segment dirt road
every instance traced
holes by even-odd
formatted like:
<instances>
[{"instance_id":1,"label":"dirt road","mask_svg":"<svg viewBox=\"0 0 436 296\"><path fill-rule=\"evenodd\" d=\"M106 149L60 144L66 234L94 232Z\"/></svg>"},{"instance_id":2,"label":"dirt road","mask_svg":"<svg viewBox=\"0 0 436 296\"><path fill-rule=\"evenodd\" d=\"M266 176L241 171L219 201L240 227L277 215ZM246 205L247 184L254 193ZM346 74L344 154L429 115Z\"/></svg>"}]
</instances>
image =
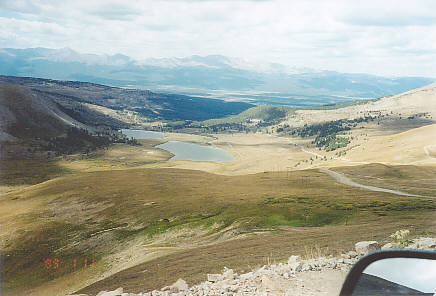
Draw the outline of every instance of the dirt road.
<instances>
[{"instance_id":1,"label":"dirt road","mask_svg":"<svg viewBox=\"0 0 436 296\"><path fill-rule=\"evenodd\" d=\"M356 187L372 191L383 192L389 193L402 196L423 197L427 197L429 196L425 196L408 193L400 191L383 188L372 186L360 184L353 181L344 175L326 168L320 168L319 171L327 174L334 178L337 182L350 186Z\"/></svg>"}]
</instances>

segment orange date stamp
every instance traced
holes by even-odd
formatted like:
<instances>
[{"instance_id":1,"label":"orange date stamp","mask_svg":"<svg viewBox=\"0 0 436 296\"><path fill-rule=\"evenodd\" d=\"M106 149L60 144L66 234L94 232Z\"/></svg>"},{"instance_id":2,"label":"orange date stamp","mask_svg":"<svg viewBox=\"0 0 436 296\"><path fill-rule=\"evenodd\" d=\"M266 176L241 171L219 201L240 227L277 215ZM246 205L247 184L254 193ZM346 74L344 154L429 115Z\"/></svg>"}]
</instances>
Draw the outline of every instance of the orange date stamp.
<instances>
[{"instance_id":1,"label":"orange date stamp","mask_svg":"<svg viewBox=\"0 0 436 296\"><path fill-rule=\"evenodd\" d=\"M62 267L66 267L70 266L74 269L84 267L82 268L87 268L94 267L95 265L96 260L91 258L91 259L86 257L77 259L78 258L75 258L71 260L62 261L55 257L53 258L44 258L43 260L44 268L47 270L55 270L59 269L62 264Z\"/></svg>"}]
</instances>

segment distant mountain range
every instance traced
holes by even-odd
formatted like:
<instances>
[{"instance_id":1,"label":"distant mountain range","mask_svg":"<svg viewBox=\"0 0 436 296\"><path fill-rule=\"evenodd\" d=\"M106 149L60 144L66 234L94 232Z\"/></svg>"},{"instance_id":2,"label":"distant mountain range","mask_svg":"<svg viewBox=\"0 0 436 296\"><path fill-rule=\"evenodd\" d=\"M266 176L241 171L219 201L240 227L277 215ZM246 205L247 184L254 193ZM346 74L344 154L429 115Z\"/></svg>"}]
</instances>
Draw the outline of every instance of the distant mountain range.
<instances>
[{"instance_id":1,"label":"distant mountain range","mask_svg":"<svg viewBox=\"0 0 436 296\"><path fill-rule=\"evenodd\" d=\"M346 101L352 99L375 98L399 93L435 82L435 78L415 77L400 77L394 78L377 76L366 74L353 74L330 71L322 71L306 68L297 68L274 63L250 63L243 60L217 55L176 58L148 59L139 61L121 54L111 55L82 54L68 48L60 49L34 48L20 49L2 48L0 52L0 74L4 75L36 77L54 79L84 81L122 87L131 87L182 94L217 98L236 101L243 101L259 104L268 104L298 106L313 105Z\"/></svg>"}]
</instances>

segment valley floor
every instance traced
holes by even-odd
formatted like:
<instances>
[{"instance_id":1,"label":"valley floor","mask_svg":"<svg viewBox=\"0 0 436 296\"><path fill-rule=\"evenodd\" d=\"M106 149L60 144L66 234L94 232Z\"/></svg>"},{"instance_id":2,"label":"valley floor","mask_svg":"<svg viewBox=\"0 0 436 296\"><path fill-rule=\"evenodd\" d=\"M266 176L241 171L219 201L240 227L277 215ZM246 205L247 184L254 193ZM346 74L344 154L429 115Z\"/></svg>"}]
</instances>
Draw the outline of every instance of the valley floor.
<instances>
[{"instance_id":1,"label":"valley floor","mask_svg":"<svg viewBox=\"0 0 436 296\"><path fill-rule=\"evenodd\" d=\"M185 141L210 145L224 149L235 157L235 161L228 163L196 162L188 161L167 162L156 164L160 167L172 167L201 170L214 173L229 175L239 175L263 172L292 171L299 169L306 169L322 167L333 167L368 164L373 163L382 163L388 165L436 165L436 139L428 136L436 133L436 124L433 124L398 133L384 132L382 128L374 126L369 126L363 131L355 130L350 133L353 138L347 148L340 150L347 152L342 156L337 156L336 151L328 152L313 147L310 140L266 134L214 134L206 136L200 136L181 134L169 134L167 140Z\"/></svg>"},{"instance_id":2,"label":"valley floor","mask_svg":"<svg viewBox=\"0 0 436 296\"><path fill-rule=\"evenodd\" d=\"M436 166L436 140L428 135L436 134L436 123L396 134L384 133L379 129L366 129L360 138L357 131L353 131L354 137L350 144L344 150L347 154L340 156L336 155L337 151L327 152L313 147L310 140L298 138L284 137L268 134L247 134L243 133L235 134L213 134L201 136L197 135L170 133L163 139L140 140L144 146L136 146L116 145L90 159L73 159L73 161L60 161L59 166L67 169L85 171L112 169L123 169L131 167L156 168L174 168L191 169L226 175L240 175L267 172L291 171L324 167L332 167L351 166L375 163L379 163L387 165L413 165ZM223 149L235 157L235 161L229 162L166 161L172 156L168 152L154 147L166 141L182 141L203 144Z\"/></svg>"}]
</instances>

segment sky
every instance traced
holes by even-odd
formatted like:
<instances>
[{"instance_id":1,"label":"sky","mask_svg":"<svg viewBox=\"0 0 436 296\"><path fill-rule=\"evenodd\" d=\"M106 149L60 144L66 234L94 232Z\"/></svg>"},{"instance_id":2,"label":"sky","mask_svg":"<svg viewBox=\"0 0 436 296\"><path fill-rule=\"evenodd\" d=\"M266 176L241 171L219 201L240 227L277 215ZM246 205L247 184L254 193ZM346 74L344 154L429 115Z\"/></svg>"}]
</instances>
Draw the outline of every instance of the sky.
<instances>
[{"instance_id":1,"label":"sky","mask_svg":"<svg viewBox=\"0 0 436 296\"><path fill-rule=\"evenodd\" d=\"M415 76L436 77L436 4L435 0L282 0L101 0L0 0L0 48L25 48L34 47L63 48L67 47L82 53L112 54L121 53L138 60L150 58L177 57L218 54L263 63L275 62L290 66L323 69L354 73L367 73L386 76Z\"/></svg>"},{"instance_id":2,"label":"sky","mask_svg":"<svg viewBox=\"0 0 436 296\"><path fill-rule=\"evenodd\" d=\"M372 262L364 271L364 273L380 277L398 284L427 293L436 293L436 285L435 281L436 277L436 260L416 258L390 258Z\"/></svg>"}]
</instances>

